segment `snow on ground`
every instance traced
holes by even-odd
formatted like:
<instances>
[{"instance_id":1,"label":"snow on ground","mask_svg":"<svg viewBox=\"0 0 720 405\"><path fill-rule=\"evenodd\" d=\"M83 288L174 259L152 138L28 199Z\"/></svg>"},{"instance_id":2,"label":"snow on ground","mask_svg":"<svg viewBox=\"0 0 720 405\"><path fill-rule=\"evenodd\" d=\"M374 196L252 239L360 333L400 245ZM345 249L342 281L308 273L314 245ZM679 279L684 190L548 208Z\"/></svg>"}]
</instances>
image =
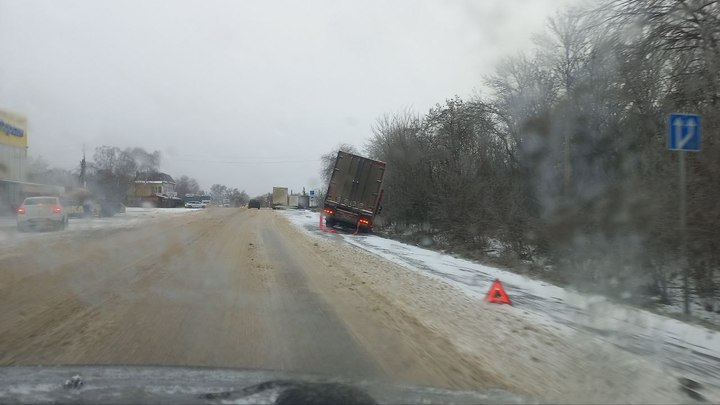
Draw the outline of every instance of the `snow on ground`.
<instances>
[{"instance_id":1,"label":"snow on ground","mask_svg":"<svg viewBox=\"0 0 720 405\"><path fill-rule=\"evenodd\" d=\"M322 232L319 228L319 214L315 212L290 210L283 212L290 221L314 236L327 238L337 234L346 242L411 270L440 279L460 289L469 296L483 299L494 279L500 279L513 302L514 307L527 311L540 324L561 325L575 332L592 336L619 348L660 364L674 375L695 380L714 391L720 392L720 333L700 326L686 323L643 310L612 302L601 296L584 294L510 272L377 236L356 235L340 232Z\"/></svg>"},{"instance_id":2,"label":"snow on ground","mask_svg":"<svg viewBox=\"0 0 720 405\"><path fill-rule=\"evenodd\" d=\"M16 229L16 221L14 217L0 217L0 243L7 246L19 241L49 238L61 238L69 232L73 232L100 229L132 228L153 219L158 218L200 212L205 211L201 209L171 208L149 208L127 207L125 213L120 213L110 217L70 218L66 229L58 232L52 231L38 231L18 233Z\"/></svg>"},{"instance_id":3,"label":"snow on ground","mask_svg":"<svg viewBox=\"0 0 720 405\"><path fill-rule=\"evenodd\" d=\"M127 207L125 213L120 213L110 217L73 218L69 220L68 230L78 230L108 228L120 228L136 226L150 219L158 218L168 216L204 211L201 209L171 208L149 208Z\"/></svg>"}]
</instances>

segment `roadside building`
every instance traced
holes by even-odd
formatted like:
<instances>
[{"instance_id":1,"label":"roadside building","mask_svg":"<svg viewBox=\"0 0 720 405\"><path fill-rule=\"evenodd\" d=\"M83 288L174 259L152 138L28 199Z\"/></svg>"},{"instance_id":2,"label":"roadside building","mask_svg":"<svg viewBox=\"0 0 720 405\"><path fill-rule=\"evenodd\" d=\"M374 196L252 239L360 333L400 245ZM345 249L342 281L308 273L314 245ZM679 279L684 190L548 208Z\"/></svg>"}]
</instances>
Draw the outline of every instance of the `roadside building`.
<instances>
[{"instance_id":1,"label":"roadside building","mask_svg":"<svg viewBox=\"0 0 720 405\"><path fill-rule=\"evenodd\" d=\"M36 191L43 191L41 185L27 183L28 168L27 155L28 144L27 139L27 121L25 117L11 112L0 110L0 214L12 213L25 197Z\"/></svg>"},{"instance_id":2,"label":"roadside building","mask_svg":"<svg viewBox=\"0 0 720 405\"><path fill-rule=\"evenodd\" d=\"M183 200L177 197L175 190L175 182L171 176L165 173L157 172L144 172L142 173L137 173L133 181L129 184L127 196L127 204L130 206L136 206L151 205L155 207L169 208L183 205Z\"/></svg>"},{"instance_id":3,"label":"roadside building","mask_svg":"<svg viewBox=\"0 0 720 405\"><path fill-rule=\"evenodd\" d=\"M25 198L37 196L53 196L60 197L64 207L73 216L78 216L83 213L82 204L87 200L91 199L92 195L87 189L80 187L73 187L54 184L42 184L28 181L29 177L27 120L24 116L6 111L0 110L0 215L14 214L16 209Z\"/></svg>"},{"instance_id":4,"label":"roadside building","mask_svg":"<svg viewBox=\"0 0 720 405\"><path fill-rule=\"evenodd\" d=\"M20 115L0 110L0 180L23 182L27 181L27 151L28 147L27 138L27 122L26 118Z\"/></svg>"}]
</instances>

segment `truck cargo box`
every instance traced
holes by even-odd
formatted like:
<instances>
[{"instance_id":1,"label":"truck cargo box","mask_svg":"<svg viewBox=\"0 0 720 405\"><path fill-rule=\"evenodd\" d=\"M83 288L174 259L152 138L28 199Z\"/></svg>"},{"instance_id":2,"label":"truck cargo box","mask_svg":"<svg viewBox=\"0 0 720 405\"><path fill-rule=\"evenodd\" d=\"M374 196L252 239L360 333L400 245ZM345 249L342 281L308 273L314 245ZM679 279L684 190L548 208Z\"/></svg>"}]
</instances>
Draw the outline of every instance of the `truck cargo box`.
<instances>
[{"instance_id":1,"label":"truck cargo box","mask_svg":"<svg viewBox=\"0 0 720 405\"><path fill-rule=\"evenodd\" d=\"M349 153L340 151L338 154L324 200L324 211L328 226L339 225L346 225L367 230L372 228L373 221L379 210L382 197L382 185L385 169L385 163Z\"/></svg>"}]
</instances>

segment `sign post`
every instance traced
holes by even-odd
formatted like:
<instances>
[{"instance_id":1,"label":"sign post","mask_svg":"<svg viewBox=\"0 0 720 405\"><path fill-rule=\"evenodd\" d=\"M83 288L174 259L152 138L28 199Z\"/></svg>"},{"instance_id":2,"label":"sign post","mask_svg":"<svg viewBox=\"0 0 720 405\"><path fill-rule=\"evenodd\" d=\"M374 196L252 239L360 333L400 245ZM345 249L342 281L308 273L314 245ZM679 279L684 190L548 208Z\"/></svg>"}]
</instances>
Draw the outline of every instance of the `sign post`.
<instances>
[{"instance_id":1,"label":"sign post","mask_svg":"<svg viewBox=\"0 0 720 405\"><path fill-rule=\"evenodd\" d=\"M680 253L681 267L683 272L684 314L690 316L689 281L689 269L687 257L687 243L686 228L687 224L686 195L686 152L699 152L701 143L701 116L693 114L679 114L675 113L669 115L667 127L668 133L668 142L667 146L670 151L679 151L679 209Z\"/></svg>"}]
</instances>

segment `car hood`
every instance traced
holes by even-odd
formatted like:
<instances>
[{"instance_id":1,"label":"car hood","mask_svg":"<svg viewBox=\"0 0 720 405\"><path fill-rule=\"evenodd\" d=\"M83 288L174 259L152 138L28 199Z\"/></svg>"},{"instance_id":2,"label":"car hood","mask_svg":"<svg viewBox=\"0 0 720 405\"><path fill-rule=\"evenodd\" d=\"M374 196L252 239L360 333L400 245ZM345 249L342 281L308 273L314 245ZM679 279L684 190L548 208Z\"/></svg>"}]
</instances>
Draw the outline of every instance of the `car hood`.
<instances>
[{"instance_id":1,"label":"car hood","mask_svg":"<svg viewBox=\"0 0 720 405\"><path fill-rule=\"evenodd\" d=\"M444 403L467 404L503 403L512 404L535 403L529 399L501 390L473 391L460 391L410 385L400 385L367 380L359 380L275 371L194 367L82 366L0 367L0 403L84 403L107 404L150 403L196 404L201 403L248 404L313 403Z\"/></svg>"}]
</instances>

